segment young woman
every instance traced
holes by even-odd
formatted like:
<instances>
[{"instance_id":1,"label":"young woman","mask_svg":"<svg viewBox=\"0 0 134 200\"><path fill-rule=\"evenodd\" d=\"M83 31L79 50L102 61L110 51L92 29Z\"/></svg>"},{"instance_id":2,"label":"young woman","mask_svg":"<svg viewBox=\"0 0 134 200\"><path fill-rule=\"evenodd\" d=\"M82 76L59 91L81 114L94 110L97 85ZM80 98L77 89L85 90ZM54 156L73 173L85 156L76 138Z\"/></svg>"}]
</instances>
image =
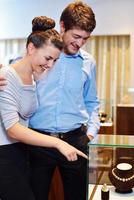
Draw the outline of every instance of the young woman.
<instances>
[{"instance_id":1,"label":"young woman","mask_svg":"<svg viewBox=\"0 0 134 200\"><path fill-rule=\"evenodd\" d=\"M28 124L28 120L31 115L35 112L40 102L38 102L36 94L36 86L33 79L34 74L40 75L50 69L54 64L57 59L58 59L63 46L62 40L60 36L57 31L53 29L56 23L51 19L46 17L41 16L33 19L32 24L33 25L32 32L27 39L26 50L26 55L20 60L14 64L10 66L4 67L2 70L7 81L7 85L4 90L0 92L0 162L0 198L3 200L33 200L35 199L33 194L28 183L27 174L27 150L25 144L23 143L43 147L52 147L56 149L64 155L69 161L73 161L77 160L77 155L87 158L85 154L63 141L57 138L48 136L37 132L27 128Z\"/></svg>"}]
</instances>

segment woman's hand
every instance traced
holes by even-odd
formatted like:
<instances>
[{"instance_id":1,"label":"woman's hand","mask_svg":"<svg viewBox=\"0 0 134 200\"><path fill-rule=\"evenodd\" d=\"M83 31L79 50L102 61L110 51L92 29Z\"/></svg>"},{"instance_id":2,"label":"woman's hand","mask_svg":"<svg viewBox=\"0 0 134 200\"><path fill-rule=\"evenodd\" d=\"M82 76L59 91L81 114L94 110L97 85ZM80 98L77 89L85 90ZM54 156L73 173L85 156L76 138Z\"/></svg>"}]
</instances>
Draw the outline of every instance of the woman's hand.
<instances>
[{"instance_id":1,"label":"woman's hand","mask_svg":"<svg viewBox=\"0 0 134 200\"><path fill-rule=\"evenodd\" d=\"M76 148L69 144L65 142L60 140L57 144L57 149L66 157L68 161L76 161L78 158L78 156L82 156L83 158L88 159L88 156Z\"/></svg>"}]
</instances>

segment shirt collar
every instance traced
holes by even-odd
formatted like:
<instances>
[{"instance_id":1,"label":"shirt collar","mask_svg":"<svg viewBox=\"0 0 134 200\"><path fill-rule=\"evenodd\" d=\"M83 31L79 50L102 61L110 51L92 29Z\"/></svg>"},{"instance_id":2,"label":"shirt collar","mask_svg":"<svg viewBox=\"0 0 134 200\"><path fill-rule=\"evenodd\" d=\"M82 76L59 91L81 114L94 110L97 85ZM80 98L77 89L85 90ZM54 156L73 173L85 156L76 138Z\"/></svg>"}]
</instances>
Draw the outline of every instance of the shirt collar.
<instances>
[{"instance_id":1,"label":"shirt collar","mask_svg":"<svg viewBox=\"0 0 134 200\"><path fill-rule=\"evenodd\" d=\"M77 54L70 55L64 54L62 51L62 55L64 55L64 57L69 58L75 58L79 57L83 59L84 59L83 54L81 51L81 50L76 53Z\"/></svg>"}]
</instances>

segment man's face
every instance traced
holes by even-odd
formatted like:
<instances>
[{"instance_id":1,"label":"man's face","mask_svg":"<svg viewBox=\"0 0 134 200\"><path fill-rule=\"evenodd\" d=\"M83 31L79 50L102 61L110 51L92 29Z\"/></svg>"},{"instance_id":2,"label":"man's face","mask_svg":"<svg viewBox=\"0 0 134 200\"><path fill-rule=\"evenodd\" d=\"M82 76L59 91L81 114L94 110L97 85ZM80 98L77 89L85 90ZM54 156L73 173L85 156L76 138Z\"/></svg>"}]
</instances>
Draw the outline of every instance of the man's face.
<instances>
[{"instance_id":1,"label":"man's face","mask_svg":"<svg viewBox=\"0 0 134 200\"><path fill-rule=\"evenodd\" d=\"M79 50L86 42L89 37L90 37L90 33L84 30L74 28L66 31L65 31L62 33L64 45L64 53L69 54L69 55L76 54Z\"/></svg>"}]
</instances>

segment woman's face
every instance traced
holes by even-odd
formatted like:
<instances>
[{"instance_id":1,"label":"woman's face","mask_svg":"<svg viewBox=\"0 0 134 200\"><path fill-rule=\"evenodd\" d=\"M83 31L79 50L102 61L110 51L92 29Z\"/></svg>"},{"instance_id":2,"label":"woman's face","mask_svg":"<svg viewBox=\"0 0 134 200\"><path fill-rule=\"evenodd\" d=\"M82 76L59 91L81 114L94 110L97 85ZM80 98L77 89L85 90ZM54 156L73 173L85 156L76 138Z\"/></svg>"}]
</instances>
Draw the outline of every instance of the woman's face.
<instances>
[{"instance_id":1,"label":"woman's face","mask_svg":"<svg viewBox=\"0 0 134 200\"><path fill-rule=\"evenodd\" d=\"M40 48L35 48L33 45L33 48L31 52L31 60L32 70L37 73L39 74L43 72L47 69L50 69L54 64L59 57L61 51L52 44L45 44Z\"/></svg>"}]
</instances>

